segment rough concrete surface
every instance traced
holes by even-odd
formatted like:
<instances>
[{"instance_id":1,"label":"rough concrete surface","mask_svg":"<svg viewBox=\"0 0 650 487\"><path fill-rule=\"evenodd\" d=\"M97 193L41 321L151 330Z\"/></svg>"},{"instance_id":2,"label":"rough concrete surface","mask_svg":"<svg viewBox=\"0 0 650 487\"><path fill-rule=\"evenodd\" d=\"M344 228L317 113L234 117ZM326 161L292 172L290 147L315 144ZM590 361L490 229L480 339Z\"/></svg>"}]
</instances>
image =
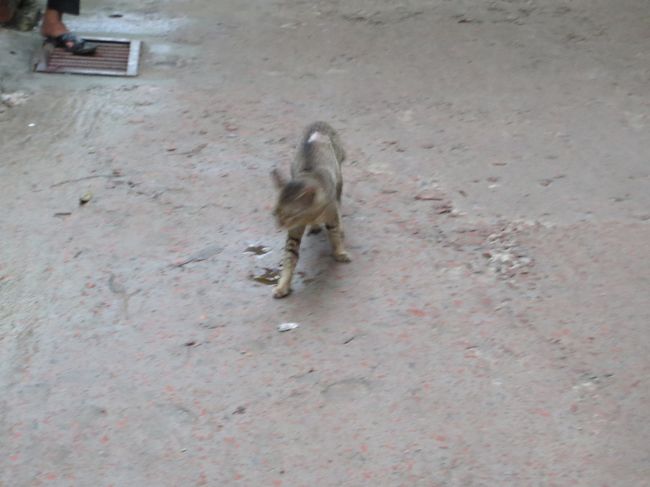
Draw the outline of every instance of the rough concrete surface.
<instances>
[{"instance_id":1,"label":"rough concrete surface","mask_svg":"<svg viewBox=\"0 0 650 487\"><path fill-rule=\"evenodd\" d=\"M68 25L79 32L142 39L146 44L138 79L32 74L28 59L40 42L37 34L0 30L0 206L0 486L390 486L465 487L540 486L645 487L650 485L650 134L650 15L646 0L342 1L268 0L92 1ZM272 300L270 287L251 278L279 265L284 238L269 215L275 194L268 174L275 165L287 167L302 127L318 118L339 128L350 155L344 169L344 222L352 264L333 263L324 235L305 238L294 294L284 300ZM268 247L267 254L244 252L250 245ZM286 321L301 324L282 334L277 327ZM81 206L78 199L90 191L92 199Z\"/></svg>"}]
</instances>

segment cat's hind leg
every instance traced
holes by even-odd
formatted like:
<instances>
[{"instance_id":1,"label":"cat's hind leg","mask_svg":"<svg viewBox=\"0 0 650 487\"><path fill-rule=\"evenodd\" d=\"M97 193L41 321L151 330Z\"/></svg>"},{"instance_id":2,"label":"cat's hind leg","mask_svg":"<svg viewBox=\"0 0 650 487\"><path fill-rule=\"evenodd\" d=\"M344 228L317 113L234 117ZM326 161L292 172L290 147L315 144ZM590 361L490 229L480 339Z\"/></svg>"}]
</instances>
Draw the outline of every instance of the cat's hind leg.
<instances>
[{"instance_id":1,"label":"cat's hind leg","mask_svg":"<svg viewBox=\"0 0 650 487\"><path fill-rule=\"evenodd\" d=\"M331 245L333 258L338 262L350 262L351 258L345 249L343 241L343 233L341 219L339 209L332 213L331 217L327 219L326 227Z\"/></svg>"}]
</instances>

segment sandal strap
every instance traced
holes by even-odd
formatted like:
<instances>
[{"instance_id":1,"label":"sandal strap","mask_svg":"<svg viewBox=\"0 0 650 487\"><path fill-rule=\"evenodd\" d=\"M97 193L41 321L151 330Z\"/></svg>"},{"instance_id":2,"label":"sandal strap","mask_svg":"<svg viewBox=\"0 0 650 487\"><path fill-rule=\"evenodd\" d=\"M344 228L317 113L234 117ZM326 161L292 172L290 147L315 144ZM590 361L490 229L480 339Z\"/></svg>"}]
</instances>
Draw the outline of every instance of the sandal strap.
<instances>
[{"instance_id":1,"label":"sandal strap","mask_svg":"<svg viewBox=\"0 0 650 487\"><path fill-rule=\"evenodd\" d=\"M74 33L68 32L61 35L56 38L57 42L62 43L67 43L72 42L76 48L77 45L83 45L85 42L85 40L76 36Z\"/></svg>"}]
</instances>

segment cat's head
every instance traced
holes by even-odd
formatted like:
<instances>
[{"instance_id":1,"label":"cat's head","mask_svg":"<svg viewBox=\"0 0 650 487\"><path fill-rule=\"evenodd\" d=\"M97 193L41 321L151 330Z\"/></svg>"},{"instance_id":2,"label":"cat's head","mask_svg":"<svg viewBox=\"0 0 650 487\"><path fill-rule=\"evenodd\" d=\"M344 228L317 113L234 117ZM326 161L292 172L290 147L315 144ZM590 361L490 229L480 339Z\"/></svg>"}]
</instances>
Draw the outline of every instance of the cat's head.
<instances>
[{"instance_id":1,"label":"cat's head","mask_svg":"<svg viewBox=\"0 0 650 487\"><path fill-rule=\"evenodd\" d=\"M282 228L290 228L302 225L308 225L314 221L324 210L322 190L315 181L305 180L286 180L276 168L272 173L272 178L279 193L273 213L277 223Z\"/></svg>"}]
</instances>

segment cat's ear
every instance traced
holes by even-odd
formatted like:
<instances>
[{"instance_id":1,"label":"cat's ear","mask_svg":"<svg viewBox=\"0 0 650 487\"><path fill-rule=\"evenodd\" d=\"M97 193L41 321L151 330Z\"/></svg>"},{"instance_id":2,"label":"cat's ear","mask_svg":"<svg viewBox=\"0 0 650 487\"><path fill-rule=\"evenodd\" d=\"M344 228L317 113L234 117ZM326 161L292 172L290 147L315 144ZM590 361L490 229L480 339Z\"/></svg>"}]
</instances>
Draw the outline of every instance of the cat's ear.
<instances>
[{"instance_id":1,"label":"cat's ear","mask_svg":"<svg viewBox=\"0 0 650 487\"><path fill-rule=\"evenodd\" d=\"M277 189L281 189L286 185L287 181L277 168L274 168L271 172L271 177Z\"/></svg>"},{"instance_id":2,"label":"cat's ear","mask_svg":"<svg viewBox=\"0 0 650 487\"><path fill-rule=\"evenodd\" d=\"M295 199L304 205L307 206L312 204L315 198L316 194L316 187L312 186L306 186Z\"/></svg>"}]
</instances>

